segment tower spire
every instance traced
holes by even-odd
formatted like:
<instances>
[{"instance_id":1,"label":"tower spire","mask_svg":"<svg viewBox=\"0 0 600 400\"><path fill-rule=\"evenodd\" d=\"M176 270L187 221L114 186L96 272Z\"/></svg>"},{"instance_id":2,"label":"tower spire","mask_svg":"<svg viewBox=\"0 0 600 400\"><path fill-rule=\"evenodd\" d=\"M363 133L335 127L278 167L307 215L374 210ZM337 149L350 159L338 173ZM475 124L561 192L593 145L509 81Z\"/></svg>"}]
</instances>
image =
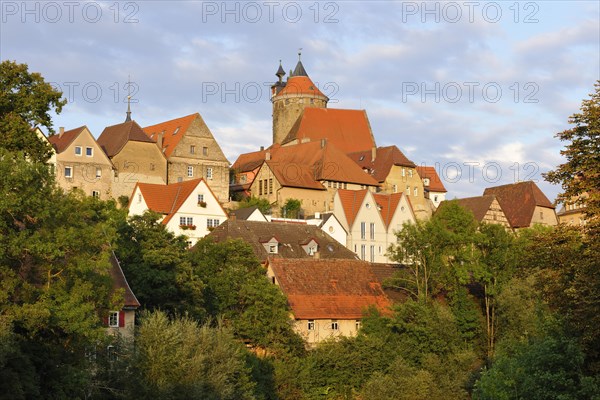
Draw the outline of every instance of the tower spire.
<instances>
[{"instance_id":1,"label":"tower spire","mask_svg":"<svg viewBox=\"0 0 600 400\"><path fill-rule=\"evenodd\" d=\"M130 74L128 77L128 88L127 105L128 103L127 109L125 122L127 122L131 121L131 111L130 107L131 93L131 87Z\"/></svg>"}]
</instances>

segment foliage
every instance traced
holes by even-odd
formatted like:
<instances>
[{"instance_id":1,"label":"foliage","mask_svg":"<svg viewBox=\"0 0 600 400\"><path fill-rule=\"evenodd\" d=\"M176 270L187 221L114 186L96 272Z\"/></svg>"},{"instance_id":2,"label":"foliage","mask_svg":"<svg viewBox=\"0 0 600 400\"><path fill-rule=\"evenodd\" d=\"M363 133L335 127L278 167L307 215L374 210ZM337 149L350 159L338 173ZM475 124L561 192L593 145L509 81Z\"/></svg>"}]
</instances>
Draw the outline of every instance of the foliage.
<instances>
[{"instance_id":1,"label":"foliage","mask_svg":"<svg viewBox=\"0 0 600 400\"><path fill-rule=\"evenodd\" d=\"M271 205L269 201L265 198L250 197L243 200L239 202L238 208L247 208L257 206L260 211L264 214L267 215L271 213Z\"/></svg>"},{"instance_id":2,"label":"foliage","mask_svg":"<svg viewBox=\"0 0 600 400\"><path fill-rule=\"evenodd\" d=\"M165 312L156 311L152 313L145 312L142 316L132 363L134 371L127 398L180 399L198 398L207 399L226 399L237 400L254 398L254 385L250 380L243 346L233 338L232 334L219 323L213 328L207 324L201 325L189 317L170 319Z\"/></svg>"},{"instance_id":3,"label":"foliage","mask_svg":"<svg viewBox=\"0 0 600 400\"><path fill-rule=\"evenodd\" d=\"M284 204L281 210L282 217L295 219L296 218L300 218L302 213L301 204L301 200L290 198L289 197Z\"/></svg>"},{"instance_id":4,"label":"foliage","mask_svg":"<svg viewBox=\"0 0 600 400\"><path fill-rule=\"evenodd\" d=\"M122 221L118 229L117 255L121 263L130 285L143 307L148 310L161 309L173 315L177 313L189 312L193 317L202 318L205 314L201 293L203 286L201 282L192 271L191 265L186 255L187 245L185 237L175 235L168 231L164 225L158 222L160 215L149 211L141 215L133 216L126 221Z\"/></svg>"},{"instance_id":5,"label":"foliage","mask_svg":"<svg viewBox=\"0 0 600 400\"><path fill-rule=\"evenodd\" d=\"M565 149L560 152L566 158L566 162L558 166L556 170L548 172L544 176L549 182L562 184L564 192L559 195L558 199L569 204L576 198L586 206L587 229L595 235L600 234L600 105L600 80L595 83L595 93L590 94L590 99L582 100L581 112L573 114L568 122L575 127L556 134L557 138L568 143Z\"/></svg>"},{"instance_id":6,"label":"foliage","mask_svg":"<svg viewBox=\"0 0 600 400\"><path fill-rule=\"evenodd\" d=\"M7 60L0 63L0 133L0 147L13 152L22 152L32 160L44 162L49 159L52 149L48 143L38 138L33 128L39 126L45 126L51 134L53 132L50 111L54 111L58 114L66 103L66 99L61 99L62 93L56 90L38 73L30 73L26 64L20 64Z\"/></svg>"},{"instance_id":7,"label":"foliage","mask_svg":"<svg viewBox=\"0 0 600 400\"><path fill-rule=\"evenodd\" d=\"M286 299L280 291L266 279L265 272L249 245L240 240L230 240L220 243L214 243L211 238L204 238L197 243L189 257L196 277L205 284L202 293L208 315L214 318L223 318L226 324L231 324L236 335L256 345L282 350L282 346L292 352L299 352L303 346L300 338L292 331Z\"/></svg>"},{"instance_id":8,"label":"foliage","mask_svg":"<svg viewBox=\"0 0 600 400\"><path fill-rule=\"evenodd\" d=\"M536 337L519 345L513 354L500 356L489 370L485 371L481 378L477 383L473 398L481 400L526 399L590 399L600 397L600 379L583 375L584 355L576 340L557 327L550 327L550 331L541 337Z\"/></svg>"}]
</instances>

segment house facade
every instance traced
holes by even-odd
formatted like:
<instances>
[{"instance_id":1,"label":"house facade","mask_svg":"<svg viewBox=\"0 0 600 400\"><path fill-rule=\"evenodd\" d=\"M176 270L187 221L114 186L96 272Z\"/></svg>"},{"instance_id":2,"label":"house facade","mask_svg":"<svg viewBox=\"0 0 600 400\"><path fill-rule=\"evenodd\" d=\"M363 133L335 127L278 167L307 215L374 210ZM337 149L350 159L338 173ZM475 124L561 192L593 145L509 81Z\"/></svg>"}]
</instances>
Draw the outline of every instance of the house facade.
<instances>
[{"instance_id":1,"label":"house facade","mask_svg":"<svg viewBox=\"0 0 600 400\"><path fill-rule=\"evenodd\" d=\"M141 128L135 121L130 120L116 125L106 127L98 139L98 143L113 163L115 170L112 186L112 196L116 199L122 196L129 197L138 182L158 184L166 184L167 161L161 151L157 148L156 143L145 135Z\"/></svg>"},{"instance_id":2,"label":"house facade","mask_svg":"<svg viewBox=\"0 0 600 400\"><path fill-rule=\"evenodd\" d=\"M391 303L382 289L381 284L369 263L357 260L324 259L269 259L267 263L267 276L271 282L279 287L288 300L294 321L294 329L304 340L308 346L312 347L323 341L344 336L348 337L355 336L360 328L362 318L370 306L387 315Z\"/></svg>"},{"instance_id":3,"label":"house facade","mask_svg":"<svg viewBox=\"0 0 600 400\"><path fill-rule=\"evenodd\" d=\"M545 195L533 181L525 181L511 184L488 188L484 189L484 195L494 195L498 201L504 212L512 229L517 229L530 227L537 224L553 226L558 224L558 220L555 212L555 208Z\"/></svg>"},{"instance_id":4,"label":"house facade","mask_svg":"<svg viewBox=\"0 0 600 400\"><path fill-rule=\"evenodd\" d=\"M198 112L184 117L178 118L143 128L146 135L157 144L158 148L162 151L167 160L167 169L166 180L168 184L203 178L209 185L221 203L229 200L229 162L225 156L210 130Z\"/></svg>"},{"instance_id":5,"label":"house facade","mask_svg":"<svg viewBox=\"0 0 600 400\"><path fill-rule=\"evenodd\" d=\"M415 223L416 217L412 210L411 203L403 193L389 194L376 194L366 190L355 191L347 190L338 190L334 202L334 213L348 233L347 238L347 247L354 252L362 260L378 263L387 263L391 262L387 255L387 250L390 245L396 243L395 232L401 230L404 223Z\"/></svg>"},{"instance_id":6,"label":"house facade","mask_svg":"<svg viewBox=\"0 0 600 400\"><path fill-rule=\"evenodd\" d=\"M112 188L113 170L113 164L96 141L92 134L86 126L81 127L66 131L61 127L58 134L49 136L48 140L52 145L56 153L56 180L58 185L66 191L81 189L86 195L96 197L103 200L107 200L113 196Z\"/></svg>"},{"instance_id":7,"label":"house facade","mask_svg":"<svg viewBox=\"0 0 600 400\"><path fill-rule=\"evenodd\" d=\"M510 230L510 224L503 210L495 196L491 195L480 196L453 200L444 200L437 209L441 209L446 204L451 201L455 201L462 207L472 212L476 221L480 223L498 224Z\"/></svg>"},{"instance_id":8,"label":"house facade","mask_svg":"<svg viewBox=\"0 0 600 400\"><path fill-rule=\"evenodd\" d=\"M435 210L445 199L447 191L435 168L430 166L418 166L416 169L419 176L422 180L426 199L430 200Z\"/></svg>"},{"instance_id":9,"label":"house facade","mask_svg":"<svg viewBox=\"0 0 600 400\"><path fill-rule=\"evenodd\" d=\"M188 243L191 247L201 238L205 236L227 219L227 215L209 186L203 178L165 185L142 183L137 183L129 200L129 215L141 215L147 210L155 211L163 215L161 222L168 230L176 235L185 235L188 239Z\"/></svg>"},{"instance_id":10,"label":"house facade","mask_svg":"<svg viewBox=\"0 0 600 400\"><path fill-rule=\"evenodd\" d=\"M111 252L110 260L111 266L109 271L113 285L113 291L118 291L121 296L122 294L123 304L119 310L110 310L105 318L105 324L109 334L119 335L127 341L133 341L135 322L135 315L136 311L140 306L140 304L130 287L124 274L120 264L114 252Z\"/></svg>"}]
</instances>

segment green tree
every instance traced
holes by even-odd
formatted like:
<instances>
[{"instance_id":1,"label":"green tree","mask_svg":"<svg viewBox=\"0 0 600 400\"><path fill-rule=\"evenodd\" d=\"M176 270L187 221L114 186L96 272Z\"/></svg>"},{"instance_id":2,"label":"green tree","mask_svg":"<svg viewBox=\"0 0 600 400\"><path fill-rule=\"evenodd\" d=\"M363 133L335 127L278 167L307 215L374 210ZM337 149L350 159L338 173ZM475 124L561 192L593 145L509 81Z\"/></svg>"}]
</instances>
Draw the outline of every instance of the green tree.
<instances>
[{"instance_id":1,"label":"green tree","mask_svg":"<svg viewBox=\"0 0 600 400\"><path fill-rule=\"evenodd\" d=\"M117 250L116 252L133 291L144 308L150 310L161 309L172 314L188 312L196 318L204 318L205 312L202 297L203 286L201 280L193 273L191 265L187 257L187 243L185 237L175 235L167 230L165 226L159 222L160 214L149 211L141 215L133 216L120 224L118 232Z\"/></svg>"},{"instance_id":2,"label":"green tree","mask_svg":"<svg viewBox=\"0 0 600 400\"><path fill-rule=\"evenodd\" d=\"M301 200L291 198L286 200L281 210L281 215L285 218L299 218L301 214L302 210L301 205Z\"/></svg>"},{"instance_id":3,"label":"green tree","mask_svg":"<svg viewBox=\"0 0 600 400\"><path fill-rule=\"evenodd\" d=\"M251 247L241 240L230 240L220 243L215 243L208 237L199 241L189 255L194 273L205 285L202 291L205 306L209 316L213 318L223 318L224 322L230 325L237 336L255 345L268 347L272 350L288 351L299 354L303 348L302 341L292 330L286 299L277 287L271 284L266 277L266 271L255 256Z\"/></svg>"},{"instance_id":4,"label":"green tree","mask_svg":"<svg viewBox=\"0 0 600 400\"><path fill-rule=\"evenodd\" d=\"M271 213L271 205L268 200L264 198L250 197L239 202L238 208L246 208L250 207L257 206L262 213L266 215Z\"/></svg>"},{"instance_id":5,"label":"green tree","mask_svg":"<svg viewBox=\"0 0 600 400\"><path fill-rule=\"evenodd\" d=\"M565 149L560 152L566 158L566 162L560 165L554 170L544 174L545 179L552 183L561 184L564 191L559 195L558 199L570 204L576 198L586 205L586 214L588 229L593 231L595 235L600 234L600 105L600 80L595 83L595 93L590 94L590 99L582 100L581 112L573 114L568 122L576 126L555 135L561 140L568 143Z\"/></svg>"},{"instance_id":6,"label":"green tree","mask_svg":"<svg viewBox=\"0 0 600 400\"><path fill-rule=\"evenodd\" d=\"M207 324L200 325L191 318L185 317L170 319L165 312L157 311L150 313L146 312L141 317L139 332L136 338L136 346L132 361L133 372L126 398L181 399L195 398L221 400L229 399L234 400L254 398L254 384L250 379L250 371L246 365L246 354L242 344L235 340L230 331L218 323L216 327L211 327Z\"/></svg>"},{"instance_id":7,"label":"green tree","mask_svg":"<svg viewBox=\"0 0 600 400\"><path fill-rule=\"evenodd\" d=\"M29 159L43 162L47 161L51 154L51 149L50 145L38 138L33 128L39 126L44 126L49 133L53 133L52 123L50 115L51 110L59 114L66 103L66 99L61 99L62 93L56 90L38 73L30 73L26 64L20 64L7 60L0 63L0 133L0 147L14 152L19 151L23 152Z\"/></svg>"}]
</instances>

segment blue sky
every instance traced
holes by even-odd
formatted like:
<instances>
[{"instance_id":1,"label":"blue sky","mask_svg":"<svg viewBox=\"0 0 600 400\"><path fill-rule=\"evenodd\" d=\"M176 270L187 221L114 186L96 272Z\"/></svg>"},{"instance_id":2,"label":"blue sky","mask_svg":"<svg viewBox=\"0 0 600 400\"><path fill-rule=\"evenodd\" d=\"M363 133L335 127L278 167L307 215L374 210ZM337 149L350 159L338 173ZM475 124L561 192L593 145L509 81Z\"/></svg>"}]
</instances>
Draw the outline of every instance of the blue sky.
<instances>
[{"instance_id":1,"label":"blue sky","mask_svg":"<svg viewBox=\"0 0 600 400\"><path fill-rule=\"evenodd\" d=\"M121 122L125 118L128 75L134 85L133 117L142 127L199 111L232 163L240 153L271 144L271 106L268 89L281 58L285 71L295 68L299 47L307 73L331 99L329 108L366 108L378 145L397 145L414 163L438 166L451 198L480 195L485 187L534 178L552 201L561 188L545 183L539 174L562 162L559 152L563 145L553 135L569 127L567 121L593 89L594 82L600 78L600 7L597 1L354 2L283 2L111 1L69 2L1 1L0 58L25 63L61 88L70 101L53 122L68 129L86 124L97 137L105 127Z\"/></svg>"}]
</instances>

